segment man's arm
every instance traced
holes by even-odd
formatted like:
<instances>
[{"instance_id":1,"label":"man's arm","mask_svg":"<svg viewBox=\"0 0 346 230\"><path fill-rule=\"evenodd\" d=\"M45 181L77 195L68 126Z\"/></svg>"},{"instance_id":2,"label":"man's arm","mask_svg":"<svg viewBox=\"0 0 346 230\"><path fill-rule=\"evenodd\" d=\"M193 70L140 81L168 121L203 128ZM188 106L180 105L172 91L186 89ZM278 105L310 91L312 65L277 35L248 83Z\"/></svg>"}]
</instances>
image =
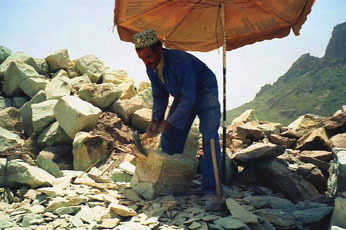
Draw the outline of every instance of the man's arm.
<instances>
[{"instance_id":1,"label":"man's arm","mask_svg":"<svg viewBox=\"0 0 346 230\"><path fill-rule=\"evenodd\" d=\"M174 127L181 129L184 129L189 118L191 112L194 106L196 98L196 82L195 71L192 65L187 63L180 67L178 73L177 71L179 84L181 86L179 102L176 108L172 114L167 119L168 123Z\"/></svg>"},{"instance_id":2,"label":"man's arm","mask_svg":"<svg viewBox=\"0 0 346 230\"><path fill-rule=\"evenodd\" d=\"M153 97L152 116L152 120L154 120L158 122L162 121L164 118L165 113L168 103L169 94L167 90L162 87L153 76L149 76L151 83Z\"/></svg>"}]
</instances>

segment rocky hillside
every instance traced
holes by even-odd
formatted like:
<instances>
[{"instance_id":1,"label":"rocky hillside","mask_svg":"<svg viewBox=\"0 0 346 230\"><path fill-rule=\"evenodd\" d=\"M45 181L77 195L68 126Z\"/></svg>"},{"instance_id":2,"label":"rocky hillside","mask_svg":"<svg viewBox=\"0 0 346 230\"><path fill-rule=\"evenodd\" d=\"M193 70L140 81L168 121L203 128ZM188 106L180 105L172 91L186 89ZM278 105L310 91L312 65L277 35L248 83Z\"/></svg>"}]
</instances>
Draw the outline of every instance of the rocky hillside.
<instances>
[{"instance_id":1,"label":"rocky hillside","mask_svg":"<svg viewBox=\"0 0 346 230\"><path fill-rule=\"evenodd\" d=\"M204 196L201 191L200 159L204 158L201 152L201 138L195 125L190 133L183 154L168 155L158 150L158 138L146 139L143 143L146 152L141 152L133 145L132 136L133 130L145 131L151 117L152 96L149 83L143 81L137 88L124 70L112 70L94 55L87 55L71 61L67 49L60 50L42 59L35 59L21 52L13 54L7 47L0 47L0 229L94 229L141 230L155 229L162 230L185 229L207 230L212 229L264 230L285 229L327 229L331 226L346 227L344 208L346 204L346 106L340 107L332 116L326 117L308 114L299 117L287 127L279 123L264 122L257 119L252 110L246 111L227 128L227 157L223 198L218 203L216 197Z\"/></svg>"},{"instance_id":2,"label":"rocky hillside","mask_svg":"<svg viewBox=\"0 0 346 230\"><path fill-rule=\"evenodd\" d=\"M252 101L234 109L228 111L228 121L231 121L247 109L254 109L259 119L263 120L279 122L286 125L293 121L297 117L307 113L311 113L323 116L329 116L341 106L346 104L346 23L335 26L329 43L323 58L314 57L309 54L304 54L293 64L291 68L272 85L268 84L263 86Z\"/></svg>"}]
</instances>

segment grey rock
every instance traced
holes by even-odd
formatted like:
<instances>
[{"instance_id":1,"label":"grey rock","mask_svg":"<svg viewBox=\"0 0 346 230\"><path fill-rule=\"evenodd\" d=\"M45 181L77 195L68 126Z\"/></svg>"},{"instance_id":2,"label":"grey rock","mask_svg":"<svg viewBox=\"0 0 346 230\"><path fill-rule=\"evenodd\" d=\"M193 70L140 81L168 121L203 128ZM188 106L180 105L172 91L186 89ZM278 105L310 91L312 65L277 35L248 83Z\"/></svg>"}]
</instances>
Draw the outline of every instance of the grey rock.
<instances>
[{"instance_id":1,"label":"grey rock","mask_svg":"<svg viewBox=\"0 0 346 230\"><path fill-rule=\"evenodd\" d=\"M43 74L43 75L47 76L49 71L49 67L48 63L45 59L35 58L34 59L37 64L39 68L38 73Z\"/></svg>"},{"instance_id":2,"label":"grey rock","mask_svg":"<svg viewBox=\"0 0 346 230\"><path fill-rule=\"evenodd\" d=\"M241 151L237 152L233 155L233 160L234 160L243 164L248 164L254 162L258 162L259 160L268 159L274 158L284 153L285 151L285 147L283 146L279 146L272 144L258 143L254 143L256 144L253 144L247 148Z\"/></svg>"},{"instance_id":3,"label":"grey rock","mask_svg":"<svg viewBox=\"0 0 346 230\"><path fill-rule=\"evenodd\" d=\"M48 83L45 88L45 92L46 94L47 100L54 99L59 99L64 96L69 96L71 93L72 85L71 87L70 79L67 77L61 76L63 77L55 78Z\"/></svg>"},{"instance_id":4,"label":"grey rock","mask_svg":"<svg viewBox=\"0 0 346 230\"><path fill-rule=\"evenodd\" d=\"M280 210L276 209L259 209L254 211L253 212L253 213L261 217L265 220L277 226L283 227L287 227L295 225L296 221L294 217Z\"/></svg>"},{"instance_id":5,"label":"grey rock","mask_svg":"<svg viewBox=\"0 0 346 230\"><path fill-rule=\"evenodd\" d=\"M14 131L20 133L22 133L24 128L24 125L22 119L21 114L19 110L13 107L9 107L0 111L0 127L4 128L10 131Z\"/></svg>"},{"instance_id":6,"label":"grey rock","mask_svg":"<svg viewBox=\"0 0 346 230\"><path fill-rule=\"evenodd\" d=\"M42 155L37 156L36 160L35 160L37 164L38 165L43 169L52 175L56 177L62 177L64 176L63 173L57 165L53 160L46 157L42 154Z\"/></svg>"},{"instance_id":7,"label":"grey rock","mask_svg":"<svg viewBox=\"0 0 346 230\"><path fill-rule=\"evenodd\" d=\"M329 206L324 207L313 208L302 210L298 210L293 212L293 216L295 217L296 221L299 221L303 223L303 224L312 223L320 221L330 213L333 209L333 207Z\"/></svg>"},{"instance_id":8,"label":"grey rock","mask_svg":"<svg viewBox=\"0 0 346 230\"><path fill-rule=\"evenodd\" d=\"M248 229L246 225L242 222L238 220L233 218L230 216L226 217L220 218L219 219L214 221L214 224L218 226L223 228L224 229Z\"/></svg>"},{"instance_id":9,"label":"grey rock","mask_svg":"<svg viewBox=\"0 0 346 230\"><path fill-rule=\"evenodd\" d=\"M342 148L339 149L335 148L333 149L334 157L334 163L330 169L330 175L328 181L328 190L330 194L334 196L338 194L346 191L346 149Z\"/></svg>"},{"instance_id":10,"label":"grey rock","mask_svg":"<svg viewBox=\"0 0 346 230\"><path fill-rule=\"evenodd\" d=\"M23 227L28 227L32 225L38 225L44 223L44 219L43 219L42 215L38 214L28 214L23 217L22 223Z\"/></svg>"},{"instance_id":11,"label":"grey rock","mask_svg":"<svg viewBox=\"0 0 346 230\"><path fill-rule=\"evenodd\" d=\"M15 108L20 109L24 104L30 100L31 99L26 97L22 97L18 96L20 97L13 97L13 105Z\"/></svg>"},{"instance_id":12,"label":"grey rock","mask_svg":"<svg viewBox=\"0 0 346 230\"><path fill-rule=\"evenodd\" d=\"M53 213L59 215L59 216L63 215L68 214L72 215L75 214L81 210L81 207L79 206L68 206L70 207L65 207L57 208L57 209L53 211Z\"/></svg>"},{"instance_id":13,"label":"grey rock","mask_svg":"<svg viewBox=\"0 0 346 230\"><path fill-rule=\"evenodd\" d=\"M50 83L50 80L47 78L41 75L33 77L29 77L23 80L19 83L19 87L25 94L31 98L35 95L41 90L45 90L46 86Z\"/></svg>"},{"instance_id":14,"label":"grey rock","mask_svg":"<svg viewBox=\"0 0 346 230\"><path fill-rule=\"evenodd\" d=\"M253 223L259 223L257 216L250 212L244 209L239 203L234 200L230 198L229 197L226 201L226 204L228 209L231 213L233 217L241 221L246 224Z\"/></svg>"},{"instance_id":15,"label":"grey rock","mask_svg":"<svg viewBox=\"0 0 346 230\"><path fill-rule=\"evenodd\" d=\"M338 198L335 199L335 204L332 217L331 224L332 226L336 226L344 228L346 228L346 208L345 210L346 204L346 199L338 197Z\"/></svg>"}]
</instances>

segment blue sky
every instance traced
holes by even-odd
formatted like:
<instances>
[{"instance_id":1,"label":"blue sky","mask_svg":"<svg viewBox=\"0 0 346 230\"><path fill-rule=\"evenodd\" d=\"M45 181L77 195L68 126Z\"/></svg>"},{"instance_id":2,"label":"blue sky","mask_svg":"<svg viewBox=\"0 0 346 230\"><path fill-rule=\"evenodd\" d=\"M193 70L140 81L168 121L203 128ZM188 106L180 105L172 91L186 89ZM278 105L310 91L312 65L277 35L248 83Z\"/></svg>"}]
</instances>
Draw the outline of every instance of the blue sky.
<instances>
[{"instance_id":1,"label":"blue sky","mask_svg":"<svg viewBox=\"0 0 346 230\"><path fill-rule=\"evenodd\" d=\"M94 54L103 61L114 69L126 69L130 77L137 82L144 80L148 81L144 65L137 57L132 44L120 41L116 32L112 33L114 0L71 0L0 0L0 45L8 47L14 52L21 51L36 58L44 58L55 51L64 48L68 49L71 60L89 54ZM319 57L323 56L334 26L346 21L346 0L317 0L302 29L300 36L289 35L285 38L266 41L243 47L233 51L227 52L227 108L235 107L252 100L263 85L275 82L280 76L284 74L297 58L306 53ZM212 69L217 76L221 93L222 77L222 49L206 53L194 53Z\"/></svg>"}]
</instances>

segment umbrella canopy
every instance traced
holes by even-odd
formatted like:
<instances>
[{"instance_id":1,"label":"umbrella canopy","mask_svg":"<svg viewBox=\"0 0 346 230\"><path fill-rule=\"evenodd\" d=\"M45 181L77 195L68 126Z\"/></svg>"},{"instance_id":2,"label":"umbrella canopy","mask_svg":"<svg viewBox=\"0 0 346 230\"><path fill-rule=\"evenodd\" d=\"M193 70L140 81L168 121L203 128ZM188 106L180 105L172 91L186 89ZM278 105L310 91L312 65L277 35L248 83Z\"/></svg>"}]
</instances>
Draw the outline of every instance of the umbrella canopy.
<instances>
[{"instance_id":1,"label":"umbrella canopy","mask_svg":"<svg viewBox=\"0 0 346 230\"><path fill-rule=\"evenodd\" d=\"M276 38L281 38L287 36L292 28L295 35L298 35L301 28L311 10L314 0L154 0L116 0L114 14L114 23L117 27L120 39L124 41L133 42L133 35L138 32L149 28L155 30L159 38L167 48L175 48L190 51L211 51L223 45L223 32L221 18L221 14L224 13L226 39L226 49L230 50L260 41ZM224 3L224 12L220 6Z\"/></svg>"},{"instance_id":2,"label":"umbrella canopy","mask_svg":"<svg viewBox=\"0 0 346 230\"><path fill-rule=\"evenodd\" d=\"M158 37L166 47L190 51L210 51L223 46L223 123L222 170L223 181L226 182L225 170L226 138L226 50L231 50L260 41L276 38L281 38L287 36L292 30L295 35L298 35L302 25L305 22L315 0L154 0L116 0L114 12L114 25L116 25L119 36L122 41L133 42L133 35L138 32L147 29L154 29Z\"/></svg>"}]
</instances>

